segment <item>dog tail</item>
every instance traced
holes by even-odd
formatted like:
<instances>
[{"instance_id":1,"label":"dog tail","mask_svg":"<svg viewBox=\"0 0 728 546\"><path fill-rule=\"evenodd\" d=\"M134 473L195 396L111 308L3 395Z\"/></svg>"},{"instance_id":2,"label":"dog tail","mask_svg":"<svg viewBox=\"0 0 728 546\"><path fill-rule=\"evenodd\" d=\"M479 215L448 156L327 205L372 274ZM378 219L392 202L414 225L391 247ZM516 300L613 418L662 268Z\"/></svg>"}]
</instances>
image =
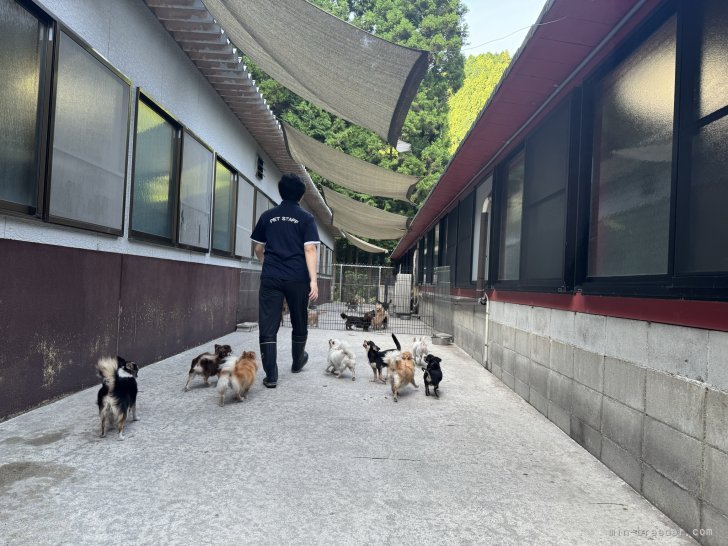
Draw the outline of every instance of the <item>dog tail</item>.
<instances>
[{"instance_id":1,"label":"dog tail","mask_svg":"<svg viewBox=\"0 0 728 546\"><path fill-rule=\"evenodd\" d=\"M392 333L392 337L394 342L396 346L398 351L401 350L401 346L400 343L394 333Z\"/></svg>"},{"instance_id":2,"label":"dog tail","mask_svg":"<svg viewBox=\"0 0 728 546\"><path fill-rule=\"evenodd\" d=\"M108 387L109 391L113 391L118 367L118 362L117 358L107 357L99 360L96 365L96 369L101 377L104 384Z\"/></svg>"}]
</instances>

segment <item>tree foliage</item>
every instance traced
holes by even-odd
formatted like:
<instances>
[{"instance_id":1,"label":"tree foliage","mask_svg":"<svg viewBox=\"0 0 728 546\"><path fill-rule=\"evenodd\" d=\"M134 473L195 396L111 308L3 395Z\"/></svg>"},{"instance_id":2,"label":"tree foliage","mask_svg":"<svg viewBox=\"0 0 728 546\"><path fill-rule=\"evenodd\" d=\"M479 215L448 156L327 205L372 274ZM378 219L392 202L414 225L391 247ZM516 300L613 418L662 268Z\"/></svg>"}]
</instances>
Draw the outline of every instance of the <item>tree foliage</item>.
<instances>
[{"instance_id":1,"label":"tree foliage","mask_svg":"<svg viewBox=\"0 0 728 546\"><path fill-rule=\"evenodd\" d=\"M411 152L399 154L371 131L349 123L311 104L286 89L265 74L248 59L246 61L264 96L277 116L295 128L316 139L351 155L382 167L421 178L413 197L414 205L400 201L358 194L337 186L312 172L312 178L318 186L326 185L356 199L391 212L412 216L442 172L449 159L448 122L448 98L460 88L466 74L461 48L467 33L463 18L466 10L461 0L310 0L315 4L338 17L378 36L401 45L430 51L430 66L409 111L400 138L412 145ZM372 241L377 245L393 249L397 241Z\"/></svg>"},{"instance_id":2,"label":"tree foliage","mask_svg":"<svg viewBox=\"0 0 728 546\"><path fill-rule=\"evenodd\" d=\"M448 124L449 128L449 155L453 154L467 133L493 91L510 61L510 57L507 51L499 53L485 53L475 56L469 56L465 62L465 81L461 88L451 96L448 102L449 106Z\"/></svg>"}]
</instances>

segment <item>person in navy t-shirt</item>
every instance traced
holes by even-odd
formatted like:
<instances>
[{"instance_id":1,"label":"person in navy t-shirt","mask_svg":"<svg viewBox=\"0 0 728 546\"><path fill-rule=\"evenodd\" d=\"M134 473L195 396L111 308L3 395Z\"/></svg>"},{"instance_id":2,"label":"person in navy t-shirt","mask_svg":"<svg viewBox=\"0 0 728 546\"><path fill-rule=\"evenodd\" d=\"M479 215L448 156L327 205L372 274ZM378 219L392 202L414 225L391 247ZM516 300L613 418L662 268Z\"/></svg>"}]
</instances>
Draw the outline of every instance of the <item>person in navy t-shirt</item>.
<instances>
[{"instance_id":1,"label":"person in navy t-shirt","mask_svg":"<svg viewBox=\"0 0 728 546\"><path fill-rule=\"evenodd\" d=\"M276 387L278 377L277 358L277 335L281 319L284 298L288 305L292 326L292 373L299 373L309 359L305 349L307 337L308 302L318 299L317 272L319 237L314 217L300 207L299 203L305 192L305 183L296 174L284 174L277 186L282 200L281 204L263 213L260 217L251 236L255 244L255 254L263 264L259 296L259 338L262 362L266 376L262 383L269 388Z\"/></svg>"}]
</instances>

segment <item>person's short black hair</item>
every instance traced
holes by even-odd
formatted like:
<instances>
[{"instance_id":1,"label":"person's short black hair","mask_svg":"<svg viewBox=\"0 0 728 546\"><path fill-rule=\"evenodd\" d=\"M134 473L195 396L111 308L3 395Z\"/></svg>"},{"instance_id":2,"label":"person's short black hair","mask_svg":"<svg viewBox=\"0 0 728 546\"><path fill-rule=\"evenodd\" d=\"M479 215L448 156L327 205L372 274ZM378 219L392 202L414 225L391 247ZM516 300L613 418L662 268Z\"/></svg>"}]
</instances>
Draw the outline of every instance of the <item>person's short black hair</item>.
<instances>
[{"instance_id":1,"label":"person's short black hair","mask_svg":"<svg viewBox=\"0 0 728 546\"><path fill-rule=\"evenodd\" d=\"M304 194L306 188L304 183L298 175L293 173L289 173L282 176L278 184L279 193L282 199L287 200L300 201Z\"/></svg>"}]
</instances>

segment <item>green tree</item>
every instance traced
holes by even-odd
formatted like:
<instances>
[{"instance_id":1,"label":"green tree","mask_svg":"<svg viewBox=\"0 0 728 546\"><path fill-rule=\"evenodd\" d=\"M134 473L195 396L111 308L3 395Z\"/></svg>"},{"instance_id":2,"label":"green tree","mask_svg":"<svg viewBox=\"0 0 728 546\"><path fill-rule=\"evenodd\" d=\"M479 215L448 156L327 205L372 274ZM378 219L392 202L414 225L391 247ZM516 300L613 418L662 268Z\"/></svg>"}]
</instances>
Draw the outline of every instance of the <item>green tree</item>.
<instances>
[{"instance_id":1,"label":"green tree","mask_svg":"<svg viewBox=\"0 0 728 546\"><path fill-rule=\"evenodd\" d=\"M430 66L409 111L400 138L413 146L411 152L399 154L371 131L349 123L311 104L292 93L270 78L250 62L246 61L264 96L277 116L292 126L328 145L379 166L421 178L413 197L414 205L395 200L358 194L344 189L312 173L312 178L318 186L329 186L353 198L392 212L413 216L449 160L448 100L461 86L465 77L465 68L461 48L467 32L463 19L466 9L461 0L310 0L316 5L345 20L384 39L406 46L430 51ZM397 241L372 241L377 245L393 249Z\"/></svg>"},{"instance_id":2,"label":"green tree","mask_svg":"<svg viewBox=\"0 0 728 546\"><path fill-rule=\"evenodd\" d=\"M510 62L510 57L507 51L499 53L485 53L475 56L469 56L465 62L465 79L462 87L450 97L448 121L449 131L449 155L453 155L487 101L501 77Z\"/></svg>"}]
</instances>

